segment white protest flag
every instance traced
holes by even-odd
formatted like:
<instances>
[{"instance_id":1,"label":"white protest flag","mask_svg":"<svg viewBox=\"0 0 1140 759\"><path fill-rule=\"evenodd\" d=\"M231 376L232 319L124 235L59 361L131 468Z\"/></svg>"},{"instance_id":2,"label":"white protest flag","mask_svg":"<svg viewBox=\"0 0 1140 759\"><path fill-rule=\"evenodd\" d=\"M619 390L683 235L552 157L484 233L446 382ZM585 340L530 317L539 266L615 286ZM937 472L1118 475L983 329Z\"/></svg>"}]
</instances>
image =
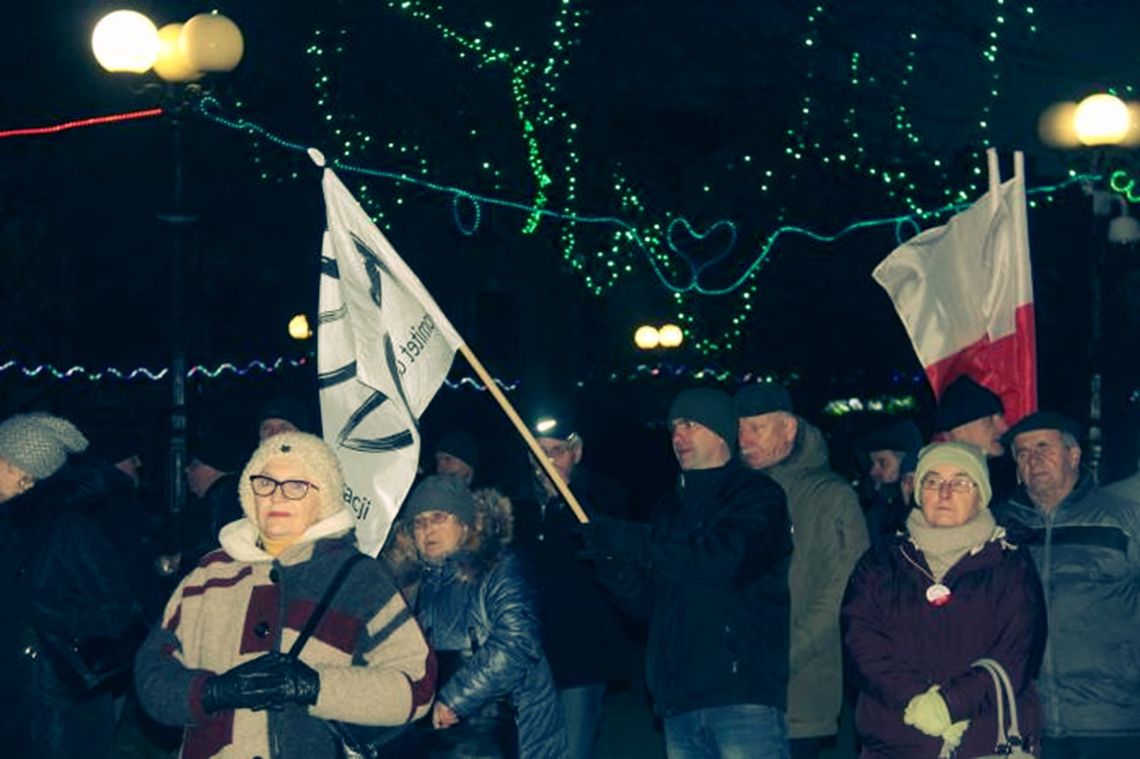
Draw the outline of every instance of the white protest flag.
<instances>
[{"instance_id":1,"label":"white protest flag","mask_svg":"<svg viewBox=\"0 0 1140 759\"><path fill-rule=\"evenodd\" d=\"M873 272L874 279L889 293L937 398L956 377L966 374L1001 397L1009 424L1036 410L1036 371L1035 320L1028 237L1023 156L1015 153L1015 178L1001 183L995 150L989 149L990 191L944 225L926 230L894 250Z\"/></svg>"},{"instance_id":2,"label":"white protest flag","mask_svg":"<svg viewBox=\"0 0 1140 759\"><path fill-rule=\"evenodd\" d=\"M318 340L318 371L324 439L336 451L345 472L345 500L357 517L357 537L361 550L375 556L382 546L394 518L417 472L420 443L418 420L446 376L462 340L425 288L331 170L325 169L322 183L327 212L327 227L322 246Z\"/></svg>"}]
</instances>

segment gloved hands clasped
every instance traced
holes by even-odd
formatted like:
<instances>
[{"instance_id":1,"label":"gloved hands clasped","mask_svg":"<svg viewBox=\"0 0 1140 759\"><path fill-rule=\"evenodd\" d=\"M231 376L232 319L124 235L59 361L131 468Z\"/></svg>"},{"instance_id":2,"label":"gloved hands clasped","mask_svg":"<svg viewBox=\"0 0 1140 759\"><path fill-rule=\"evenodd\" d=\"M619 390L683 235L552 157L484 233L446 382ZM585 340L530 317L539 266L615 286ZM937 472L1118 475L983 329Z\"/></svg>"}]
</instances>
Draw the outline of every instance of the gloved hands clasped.
<instances>
[{"instance_id":1,"label":"gloved hands clasped","mask_svg":"<svg viewBox=\"0 0 1140 759\"><path fill-rule=\"evenodd\" d=\"M255 710L280 707L287 703L310 705L316 704L321 682L318 673L303 662L280 653L272 652L233 668L224 673L210 677L204 685L202 695L202 706L207 713L240 708Z\"/></svg>"}]
</instances>

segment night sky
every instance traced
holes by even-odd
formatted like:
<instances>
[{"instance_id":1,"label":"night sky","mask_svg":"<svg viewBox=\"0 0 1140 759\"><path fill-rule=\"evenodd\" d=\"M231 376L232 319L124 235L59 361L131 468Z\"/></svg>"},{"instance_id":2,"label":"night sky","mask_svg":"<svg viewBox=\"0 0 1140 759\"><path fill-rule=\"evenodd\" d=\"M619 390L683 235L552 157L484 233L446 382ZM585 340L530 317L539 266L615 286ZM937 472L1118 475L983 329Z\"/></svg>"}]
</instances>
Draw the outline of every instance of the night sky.
<instances>
[{"instance_id":1,"label":"night sky","mask_svg":"<svg viewBox=\"0 0 1140 759\"><path fill-rule=\"evenodd\" d=\"M672 294L695 262L703 289L729 288L756 263L765 239L784 224L830 235L852 223L900 216L982 194L983 148L998 146L1007 172L1012 149L1027 151L1030 188L1052 185L1088 165L1090 155L1062 155L1039 144L1034 120L1049 103L1113 86L1129 98L1140 67L1134 52L1140 7L1120 1L819 3L748 0L439 3L327 2L148 2L135 5L161 24L217 8L245 31L246 55L237 71L203 81L226 117L247 119L296 146L314 146L354 167L412 176L413 183L341 170L340 174L494 374L521 383L517 399L575 393L579 402L636 423L662 413L668 395L689 379L632 378L639 363L666 361L688 368L717 367L738 378L748 372L786 377L812 417L825 400L853 395L928 395L902 328L869 271L898 244L894 225L874 226L830 243L783 236L745 284L724 295ZM170 228L156 217L171 210L175 155L169 116L0 142L0 362L128 368L169 364ZM317 258L324 219L318 172L301 152L191 113L183 115L185 210L198 219L186 229L189 359L202 365L302 357L313 349L286 336L288 317L316 311ZM1109 435L1119 463L1135 457L1134 368L1136 250L1104 250L1104 225L1078 187L1038 198L1030 214L1038 321L1041 403L1083 416L1089 359L1089 266L1097 254L1107 256L1104 358ZM101 14L122 4L59 0L10 11L0 129L45 125L171 103L155 88L102 73L89 52L90 31ZM29 380L9 370L0 375L6 413L43 402L131 407L160 417L166 397L162 384ZM257 396L267 387L309 388L310 369L275 376L192 382L194 404ZM639 355L629 339L637 323L677 321L680 311L690 344L674 355ZM547 218L529 225L527 213L428 187L425 183L561 213L621 220L630 227ZM489 401L476 392L443 390L439 405L448 412ZM1133 156L1102 156L1102 166L1137 166ZM621 230L636 229L650 249L639 250ZM471 374L458 358L453 378Z\"/></svg>"}]
</instances>

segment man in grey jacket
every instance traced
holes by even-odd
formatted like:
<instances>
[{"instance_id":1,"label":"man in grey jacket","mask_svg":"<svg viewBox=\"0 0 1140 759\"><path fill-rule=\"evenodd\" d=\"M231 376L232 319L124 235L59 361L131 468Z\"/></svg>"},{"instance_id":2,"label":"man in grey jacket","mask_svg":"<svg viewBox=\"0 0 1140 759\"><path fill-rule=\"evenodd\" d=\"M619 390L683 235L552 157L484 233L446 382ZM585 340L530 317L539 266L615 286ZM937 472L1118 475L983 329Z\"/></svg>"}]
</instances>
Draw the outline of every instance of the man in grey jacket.
<instances>
[{"instance_id":1,"label":"man in grey jacket","mask_svg":"<svg viewBox=\"0 0 1140 759\"><path fill-rule=\"evenodd\" d=\"M819 430L795 414L787 390L777 383L748 384L735 395L741 459L747 467L764 472L784 489L792 523L794 548L789 573L791 604L790 663L787 713L792 757L816 757L825 739L837 734L842 697L842 677L839 608L851 570L869 545L868 533L855 491L829 468L827 444Z\"/></svg>"},{"instance_id":2,"label":"man in grey jacket","mask_svg":"<svg viewBox=\"0 0 1140 759\"><path fill-rule=\"evenodd\" d=\"M1049 634L1038 684L1046 720L1041 759L1096 759L1136 755L1140 735L1140 506L1100 490L1089 475L1080 473L1080 428L1075 421L1053 412L1038 412L1024 418L1005 434L1003 442L1015 459L1022 487L995 515L1008 527L1011 541L1028 546L1040 575L1046 598Z\"/></svg>"}]
</instances>

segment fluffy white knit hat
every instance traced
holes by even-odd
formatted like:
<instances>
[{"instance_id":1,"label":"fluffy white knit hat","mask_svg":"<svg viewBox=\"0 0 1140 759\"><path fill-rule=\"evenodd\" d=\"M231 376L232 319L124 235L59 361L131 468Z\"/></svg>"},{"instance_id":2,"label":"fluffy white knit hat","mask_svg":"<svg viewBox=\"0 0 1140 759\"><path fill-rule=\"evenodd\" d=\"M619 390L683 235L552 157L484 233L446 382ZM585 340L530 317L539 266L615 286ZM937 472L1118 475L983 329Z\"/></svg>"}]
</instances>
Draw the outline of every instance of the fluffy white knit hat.
<instances>
[{"instance_id":1,"label":"fluffy white knit hat","mask_svg":"<svg viewBox=\"0 0 1140 759\"><path fill-rule=\"evenodd\" d=\"M15 415L0 423L0 456L38 481L51 476L63 466L69 454L81 452L88 447L88 440L70 421L47 413L39 412Z\"/></svg>"},{"instance_id":2,"label":"fluffy white knit hat","mask_svg":"<svg viewBox=\"0 0 1140 759\"><path fill-rule=\"evenodd\" d=\"M300 432L286 432L268 438L260 444L243 470L238 484L240 501L247 517L256 523L256 511L255 500L249 478L262 472L264 467L272 460L287 459L297 463L307 479L318 487L321 504L320 518L324 519L346 508L343 498L344 481L340 463L332 449L318 436Z\"/></svg>"}]
</instances>

